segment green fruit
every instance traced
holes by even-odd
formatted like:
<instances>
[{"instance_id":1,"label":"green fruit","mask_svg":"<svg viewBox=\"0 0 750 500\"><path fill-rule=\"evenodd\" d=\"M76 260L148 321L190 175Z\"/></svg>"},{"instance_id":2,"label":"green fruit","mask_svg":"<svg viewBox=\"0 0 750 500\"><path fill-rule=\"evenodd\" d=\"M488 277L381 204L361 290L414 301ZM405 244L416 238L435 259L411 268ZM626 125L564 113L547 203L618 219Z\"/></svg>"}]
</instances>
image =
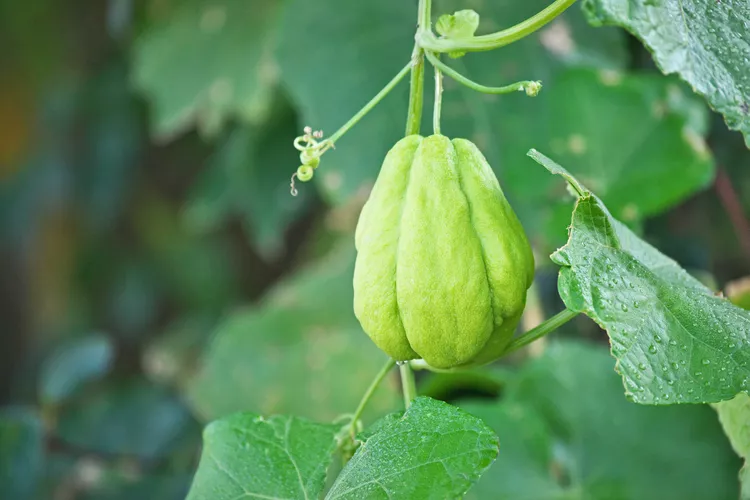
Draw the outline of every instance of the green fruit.
<instances>
[{"instance_id":1,"label":"green fruit","mask_svg":"<svg viewBox=\"0 0 750 500\"><path fill-rule=\"evenodd\" d=\"M525 305L526 292L533 279L534 265L532 252L522 226L505 198L498 181L483 155L473 143L464 139L452 139L439 135L425 137L413 135L400 140L387 155L371 194L360 215L355 238L358 253L354 276L354 311L364 330L381 349L396 360L423 358L432 367L443 368L487 363L502 355L513 335Z\"/></svg>"}]
</instances>

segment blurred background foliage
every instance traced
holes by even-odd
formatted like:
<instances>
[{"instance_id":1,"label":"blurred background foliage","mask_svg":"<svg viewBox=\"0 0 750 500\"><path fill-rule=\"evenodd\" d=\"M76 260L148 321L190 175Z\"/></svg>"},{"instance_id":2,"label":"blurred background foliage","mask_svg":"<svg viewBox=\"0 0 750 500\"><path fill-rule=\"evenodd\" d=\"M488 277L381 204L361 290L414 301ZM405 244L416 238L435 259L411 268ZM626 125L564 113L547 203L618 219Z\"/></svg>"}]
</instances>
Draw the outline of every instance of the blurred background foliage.
<instances>
[{"instance_id":1,"label":"blurred background foliage","mask_svg":"<svg viewBox=\"0 0 750 500\"><path fill-rule=\"evenodd\" d=\"M0 497L12 499L180 499L186 494L199 452L201 426L208 420L238 410L298 414L325 421L351 411L384 358L361 331L352 312L353 227L387 149L403 134L407 88L402 84L324 157L314 183L299 185L299 197L289 195L289 179L299 163L292 142L306 124L332 134L410 59L417 1L283 0L79 0L0 1L0 317ZM551 155L599 195L617 216L716 289L750 272L750 155L739 133L733 132L677 79L662 77L641 45L620 29L590 27L577 6L536 35L498 51L471 55L452 63L478 82L496 85L522 79L543 79L540 97L479 95L446 80L443 133L473 139L488 157L531 237L538 255L537 280L524 323L531 326L562 307L556 294L556 272L545 255L564 242L572 201L562 184L524 156L530 146ZM582 318L568 325L562 333L497 367L456 376L419 376L424 393L466 405L496 429L503 444L498 462L471 494L476 498L736 498L738 462L709 407L644 408L627 402L606 350L606 335ZM511 25L545 7L548 0L436 0L435 14L471 7L482 15L481 33ZM365 417L369 420L399 406L398 380L392 377L379 392Z\"/></svg>"}]
</instances>

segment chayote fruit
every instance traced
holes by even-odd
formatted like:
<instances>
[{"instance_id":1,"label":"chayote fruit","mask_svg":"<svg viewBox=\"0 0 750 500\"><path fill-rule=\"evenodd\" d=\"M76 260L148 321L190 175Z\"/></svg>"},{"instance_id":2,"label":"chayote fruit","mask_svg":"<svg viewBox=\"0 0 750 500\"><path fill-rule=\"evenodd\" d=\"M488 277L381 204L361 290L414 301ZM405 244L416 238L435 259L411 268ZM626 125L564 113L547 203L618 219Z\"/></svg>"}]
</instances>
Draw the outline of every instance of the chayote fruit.
<instances>
[{"instance_id":1,"label":"chayote fruit","mask_svg":"<svg viewBox=\"0 0 750 500\"><path fill-rule=\"evenodd\" d=\"M513 336L525 305L526 293L533 280L534 260L525 232L505 197L491 168L477 147L471 141L436 135L425 137L413 135L400 140L388 153L371 194L360 215L355 236L357 255L354 277L354 311L364 330L381 349L396 360L423 358L431 367L444 368L487 363L501 356Z\"/></svg>"}]
</instances>

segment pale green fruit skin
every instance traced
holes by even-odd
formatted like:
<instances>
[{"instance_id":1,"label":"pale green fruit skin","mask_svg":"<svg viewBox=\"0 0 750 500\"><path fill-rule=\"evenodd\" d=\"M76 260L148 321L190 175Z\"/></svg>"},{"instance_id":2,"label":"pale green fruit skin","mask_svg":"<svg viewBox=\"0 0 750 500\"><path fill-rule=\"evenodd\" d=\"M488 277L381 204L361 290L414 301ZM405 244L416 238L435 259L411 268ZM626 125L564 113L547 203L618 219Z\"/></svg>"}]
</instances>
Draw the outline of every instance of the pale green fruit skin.
<instances>
[{"instance_id":1,"label":"pale green fruit skin","mask_svg":"<svg viewBox=\"0 0 750 500\"><path fill-rule=\"evenodd\" d=\"M354 277L354 311L364 330L381 349L396 360L423 358L431 367L444 368L488 363L500 356L511 340L525 305L527 290L533 281L534 263L532 251L520 222L505 198L498 181L483 155L473 143L464 139L451 140L441 135L424 137L413 135L400 140L387 155L371 194L360 215L355 237L357 256Z\"/></svg>"}]
</instances>

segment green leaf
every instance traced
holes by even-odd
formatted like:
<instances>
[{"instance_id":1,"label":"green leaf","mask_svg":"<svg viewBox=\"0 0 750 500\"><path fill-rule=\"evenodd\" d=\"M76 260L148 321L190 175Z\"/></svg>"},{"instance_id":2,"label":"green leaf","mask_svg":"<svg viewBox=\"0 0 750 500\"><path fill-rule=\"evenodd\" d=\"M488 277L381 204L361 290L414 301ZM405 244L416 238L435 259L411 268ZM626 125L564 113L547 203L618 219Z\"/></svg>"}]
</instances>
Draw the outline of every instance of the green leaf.
<instances>
[{"instance_id":1,"label":"green leaf","mask_svg":"<svg viewBox=\"0 0 750 500\"><path fill-rule=\"evenodd\" d=\"M275 416L267 419L252 413L238 413L211 423L205 428L203 450L197 472L187 500L230 500L242 498L270 498L309 499L318 498L323 488L327 470L336 447L335 436L341 426L320 424L292 416Z\"/></svg>"},{"instance_id":2,"label":"green leaf","mask_svg":"<svg viewBox=\"0 0 750 500\"><path fill-rule=\"evenodd\" d=\"M504 500L571 500L575 499L620 500L702 499L733 500L737 498L736 470L739 464L724 436L712 411L704 405L680 405L656 408L633 404L622 397L622 387L618 376L611 370L611 360L605 348L589 343L561 341L551 343L540 357L523 365L509 382L501 399L495 402L461 404L462 408L480 417L496 431L500 439L500 453L496 462L467 495L467 500L482 498Z\"/></svg>"},{"instance_id":3,"label":"green leaf","mask_svg":"<svg viewBox=\"0 0 750 500\"><path fill-rule=\"evenodd\" d=\"M139 381L134 381L118 386L110 387L66 406L60 414L57 432L62 441L87 450L107 454L135 455L144 459L152 459L168 455L192 432L197 430L193 420L182 402L164 388Z\"/></svg>"},{"instance_id":4,"label":"green leaf","mask_svg":"<svg viewBox=\"0 0 750 500\"><path fill-rule=\"evenodd\" d=\"M561 297L569 309L585 313L606 330L610 337L612 354L617 360L616 368L623 377L628 396L643 404L705 403L732 399L738 392L750 390L750 313L713 294L675 264L614 219L600 199L575 182L582 191L575 205L568 243L552 255L552 261L561 266L558 286ZM555 173L564 173L564 169L539 153L532 151L530 156Z\"/></svg>"},{"instance_id":5,"label":"green leaf","mask_svg":"<svg viewBox=\"0 0 750 500\"><path fill-rule=\"evenodd\" d=\"M351 237L340 245L324 258L278 285L257 308L235 312L218 329L203 362L202 370L188 387L189 399L199 414L208 420L245 408L264 414L301 414L323 421L354 410L363 392L383 364L385 357L361 330L352 311L352 284L354 253ZM365 415L381 414L394 409L400 399L396 379L388 379L377 391Z\"/></svg>"},{"instance_id":6,"label":"green leaf","mask_svg":"<svg viewBox=\"0 0 750 500\"><path fill-rule=\"evenodd\" d=\"M0 414L0 471L0 487L3 497L16 500L31 500L36 498L35 492L42 479L44 455L44 433L43 424L36 414L26 409L18 408L6 408Z\"/></svg>"},{"instance_id":7,"label":"green leaf","mask_svg":"<svg viewBox=\"0 0 750 500\"><path fill-rule=\"evenodd\" d=\"M448 38L459 39L471 38L475 33L479 25L479 15L474 11L470 9L466 9L458 11L451 15L443 15L438 18L435 27L436 32L441 35Z\"/></svg>"},{"instance_id":8,"label":"green leaf","mask_svg":"<svg viewBox=\"0 0 750 500\"><path fill-rule=\"evenodd\" d=\"M272 56L276 43L277 18L280 4L279 0L227 0L223 2L204 0L190 0L182 3L164 19L148 28L137 40L134 46L134 78L136 84L152 102L152 131L161 138L172 137L196 123L207 135L217 132L228 118L240 118L249 122L257 122L265 118L271 99L271 93L277 78L277 71Z\"/></svg>"},{"instance_id":9,"label":"green leaf","mask_svg":"<svg viewBox=\"0 0 750 500\"><path fill-rule=\"evenodd\" d=\"M429 499L460 498L492 463L498 452L497 436L480 420L446 403L428 398L422 397L416 399L401 418L383 427L363 443L343 470L326 496L327 500L374 498L406 499L411 498Z\"/></svg>"},{"instance_id":10,"label":"green leaf","mask_svg":"<svg viewBox=\"0 0 750 500\"><path fill-rule=\"evenodd\" d=\"M652 53L656 63L665 74L677 73L698 93L706 98L711 107L723 115L729 128L744 133L746 145L750 146L750 73L747 68L750 55L750 4L745 0L725 0L709 2L700 0L586 0L584 7L592 23L598 25L620 25L639 38Z\"/></svg>"},{"instance_id":11,"label":"green leaf","mask_svg":"<svg viewBox=\"0 0 750 500\"><path fill-rule=\"evenodd\" d=\"M749 467L747 462L750 457L750 397L746 394L740 394L732 400L718 403L713 406L718 413L720 422L736 453L744 459L745 463L740 473L741 486L742 492L742 500L750 499L750 476Z\"/></svg>"},{"instance_id":12,"label":"green leaf","mask_svg":"<svg viewBox=\"0 0 750 500\"><path fill-rule=\"evenodd\" d=\"M109 338L103 335L94 335L75 340L57 350L43 366L39 384L40 399L45 403L55 404L61 402L74 393L83 383L103 377L110 369L114 355L114 347Z\"/></svg>"},{"instance_id":13,"label":"green leaf","mask_svg":"<svg viewBox=\"0 0 750 500\"><path fill-rule=\"evenodd\" d=\"M415 31L416 3L399 0L386 0L375 2L353 2L349 0L325 0L314 2L303 0L289 0L282 19L278 57L283 82L300 109L304 124L331 135L373 97L410 60ZM386 153L404 133L407 103L407 84L405 83L387 97L336 145L336 149L324 155L315 176L328 196L337 203L343 203L363 188L371 187Z\"/></svg>"}]
</instances>

